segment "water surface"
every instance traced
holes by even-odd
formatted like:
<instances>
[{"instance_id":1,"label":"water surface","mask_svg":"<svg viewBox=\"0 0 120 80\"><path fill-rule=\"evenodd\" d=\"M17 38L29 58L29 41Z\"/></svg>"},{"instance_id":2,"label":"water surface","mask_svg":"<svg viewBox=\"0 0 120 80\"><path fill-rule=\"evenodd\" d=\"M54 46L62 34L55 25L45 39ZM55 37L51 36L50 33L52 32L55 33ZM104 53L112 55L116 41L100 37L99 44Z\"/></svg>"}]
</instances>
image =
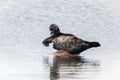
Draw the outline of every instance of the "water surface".
<instances>
[{"instance_id":1,"label":"water surface","mask_svg":"<svg viewBox=\"0 0 120 80\"><path fill-rule=\"evenodd\" d=\"M119 51L120 43L120 9L120 0L0 0L0 80L80 80L78 79L85 80L120 80L120 60L119 55L120 57L120 49ZM75 35L78 37L88 41L96 41L101 43L101 47L95 48L90 49L83 52L79 55L71 58L63 58L57 57L53 54L55 51L52 46L46 47L42 45L42 41L46 38L50 36L48 28L51 23L57 24L60 28L61 32L70 33Z\"/></svg>"}]
</instances>

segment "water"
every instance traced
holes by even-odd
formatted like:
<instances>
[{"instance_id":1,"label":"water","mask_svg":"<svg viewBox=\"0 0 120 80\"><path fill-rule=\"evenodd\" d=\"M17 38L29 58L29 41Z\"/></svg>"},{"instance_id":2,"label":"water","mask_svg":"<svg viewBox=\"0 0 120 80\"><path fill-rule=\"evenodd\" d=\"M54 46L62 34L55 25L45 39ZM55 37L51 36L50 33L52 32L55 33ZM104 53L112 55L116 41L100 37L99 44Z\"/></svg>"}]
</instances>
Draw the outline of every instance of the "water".
<instances>
[{"instance_id":1,"label":"water","mask_svg":"<svg viewBox=\"0 0 120 80\"><path fill-rule=\"evenodd\" d=\"M76 79L74 80L85 79L89 79L93 78L93 76L97 75L99 72L99 64L97 63L88 62L81 57L77 56L73 56L75 57L67 58L55 57L54 59L54 63L52 67L50 67L50 79L53 80L63 80L67 79L69 80Z\"/></svg>"},{"instance_id":2,"label":"water","mask_svg":"<svg viewBox=\"0 0 120 80\"><path fill-rule=\"evenodd\" d=\"M76 80L80 79L83 80L119 80L120 78L119 73L120 75L120 58L119 60L120 52L119 48L120 46L120 35L119 37L120 31L120 10L119 12L120 6L120 0L0 0L0 80ZM74 34L78 37L90 41L97 41L101 43L101 47L97 48L90 49L83 52L79 55L74 57L66 58L57 57L53 54L56 51L52 48L52 44L48 47L44 47L41 42L47 37L49 36L48 26L53 23L57 24L62 32L70 33Z\"/></svg>"}]
</instances>

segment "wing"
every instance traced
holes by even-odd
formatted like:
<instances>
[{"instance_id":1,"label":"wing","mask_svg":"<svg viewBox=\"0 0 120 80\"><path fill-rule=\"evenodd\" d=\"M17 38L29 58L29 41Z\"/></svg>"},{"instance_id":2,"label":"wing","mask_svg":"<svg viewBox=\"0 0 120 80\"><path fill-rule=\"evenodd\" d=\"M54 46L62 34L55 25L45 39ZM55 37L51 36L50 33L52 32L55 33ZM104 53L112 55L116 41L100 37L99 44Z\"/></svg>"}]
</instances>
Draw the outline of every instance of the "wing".
<instances>
[{"instance_id":1,"label":"wing","mask_svg":"<svg viewBox=\"0 0 120 80\"><path fill-rule=\"evenodd\" d=\"M76 40L78 43L77 39L78 38L72 35L68 36L64 35L61 36L60 36L54 39L53 42L54 44L53 45L54 49L61 50L67 50L71 48L72 47L73 48L76 44Z\"/></svg>"},{"instance_id":2,"label":"wing","mask_svg":"<svg viewBox=\"0 0 120 80\"><path fill-rule=\"evenodd\" d=\"M54 44L53 45L54 49L61 50L65 50L72 53L79 53L86 49L87 49L88 43L88 42L78 38L76 36L72 35L70 36L60 36L58 37L54 40L53 41Z\"/></svg>"}]
</instances>

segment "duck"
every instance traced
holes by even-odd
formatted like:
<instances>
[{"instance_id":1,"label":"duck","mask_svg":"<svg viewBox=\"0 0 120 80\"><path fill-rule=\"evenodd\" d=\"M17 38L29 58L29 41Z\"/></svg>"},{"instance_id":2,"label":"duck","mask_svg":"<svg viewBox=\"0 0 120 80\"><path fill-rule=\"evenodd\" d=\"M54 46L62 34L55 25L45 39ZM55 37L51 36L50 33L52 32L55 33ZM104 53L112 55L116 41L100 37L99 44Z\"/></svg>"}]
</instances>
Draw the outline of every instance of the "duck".
<instances>
[{"instance_id":1,"label":"duck","mask_svg":"<svg viewBox=\"0 0 120 80\"><path fill-rule=\"evenodd\" d=\"M92 41L94 42L84 40L79 38L72 34L66 33L62 33L59 28L58 25L54 24L51 24L49 27L50 34L51 36L43 40L42 43L44 46L49 46L50 43L53 43L53 48L57 50L61 50L69 53L73 55L78 54L79 54L84 51L88 49L97 47L101 46L100 43L95 41L96 42Z\"/></svg>"}]
</instances>

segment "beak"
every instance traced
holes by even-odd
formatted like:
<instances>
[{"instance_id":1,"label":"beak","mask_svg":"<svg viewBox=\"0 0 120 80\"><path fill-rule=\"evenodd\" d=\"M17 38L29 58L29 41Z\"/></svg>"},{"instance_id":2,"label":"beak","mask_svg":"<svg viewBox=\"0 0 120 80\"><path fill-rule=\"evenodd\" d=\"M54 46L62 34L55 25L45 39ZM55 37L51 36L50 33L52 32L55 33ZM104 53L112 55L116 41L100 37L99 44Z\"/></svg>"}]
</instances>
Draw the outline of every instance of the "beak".
<instances>
[{"instance_id":1,"label":"beak","mask_svg":"<svg viewBox=\"0 0 120 80\"><path fill-rule=\"evenodd\" d=\"M53 35L53 32L51 31L50 35Z\"/></svg>"}]
</instances>

